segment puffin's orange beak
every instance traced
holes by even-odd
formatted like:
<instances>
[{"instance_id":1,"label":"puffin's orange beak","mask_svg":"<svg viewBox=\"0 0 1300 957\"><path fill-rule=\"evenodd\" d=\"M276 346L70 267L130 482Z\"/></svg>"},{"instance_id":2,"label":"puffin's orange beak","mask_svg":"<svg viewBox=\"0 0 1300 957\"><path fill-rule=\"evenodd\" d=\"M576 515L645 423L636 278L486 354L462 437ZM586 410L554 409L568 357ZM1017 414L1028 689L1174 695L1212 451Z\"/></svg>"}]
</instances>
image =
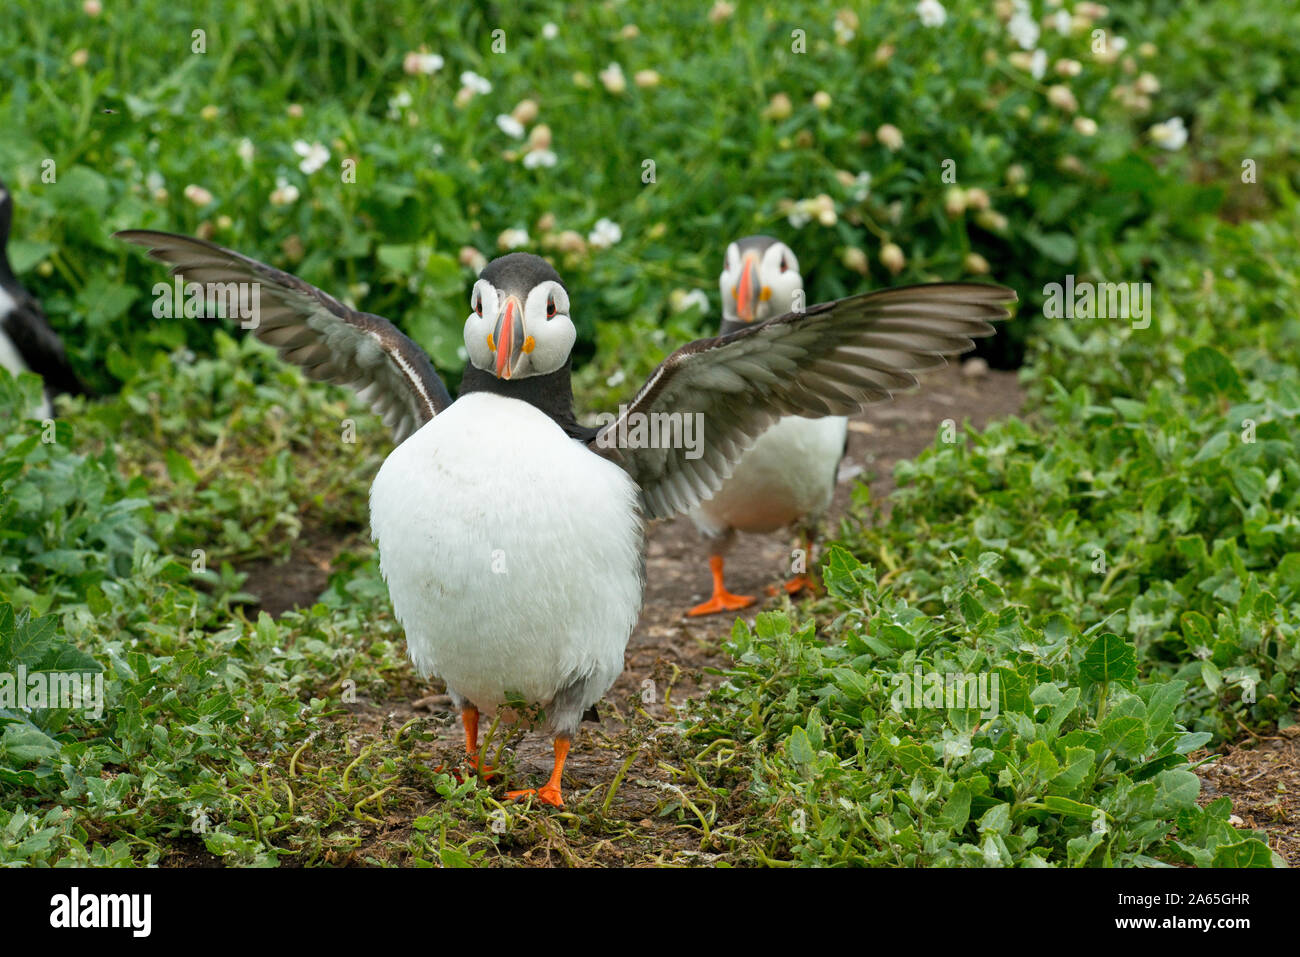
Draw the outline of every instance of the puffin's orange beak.
<instances>
[{"instance_id":1,"label":"puffin's orange beak","mask_svg":"<svg viewBox=\"0 0 1300 957\"><path fill-rule=\"evenodd\" d=\"M760 298L759 278L755 254L749 253L744 257L741 274L737 285L734 291L736 302L737 315L740 320L747 322L753 322L756 315L757 304Z\"/></svg>"},{"instance_id":2,"label":"puffin's orange beak","mask_svg":"<svg viewBox=\"0 0 1300 957\"><path fill-rule=\"evenodd\" d=\"M495 327L492 344L495 348L495 373L499 379L509 380L518 366L524 352L525 337L522 308L517 297L511 295L506 300Z\"/></svg>"}]
</instances>

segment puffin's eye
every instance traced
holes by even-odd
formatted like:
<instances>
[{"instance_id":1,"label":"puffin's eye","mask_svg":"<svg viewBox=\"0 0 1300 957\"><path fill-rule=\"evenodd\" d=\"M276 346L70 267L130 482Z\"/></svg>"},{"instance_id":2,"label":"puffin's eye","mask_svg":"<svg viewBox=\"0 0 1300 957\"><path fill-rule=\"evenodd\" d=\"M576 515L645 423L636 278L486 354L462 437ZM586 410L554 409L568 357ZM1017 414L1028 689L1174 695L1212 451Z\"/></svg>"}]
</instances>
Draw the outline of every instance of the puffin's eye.
<instances>
[{"instance_id":1,"label":"puffin's eye","mask_svg":"<svg viewBox=\"0 0 1300 957\"><path fill-rule=\"evenodd\" d=\"M474 299L473 309L476 314L481 317L482 315L482 299L481 295L476 295Z\"/></svg>"},{"instance_id":2,"label":"puffin's eye","mask_svg":"<svg viewBox=\"0 0 1300 957\"><path fill-rule=\"evenodd\" d=\"M786 258L782 255L780 262L780 272L783 273L787 272L789 267Z\"/></svg>"},{"instance_id":3,"label":"puffin's eye","mask_svg":"<svg viewBox=\"0 0 1300 957\"><path fill-rule=\"evenodd\" d=\"M549 294L547 302L547 318L548 320L552 318L556 315L556 307L553 294Z\"/></svg>"}]
</instances>

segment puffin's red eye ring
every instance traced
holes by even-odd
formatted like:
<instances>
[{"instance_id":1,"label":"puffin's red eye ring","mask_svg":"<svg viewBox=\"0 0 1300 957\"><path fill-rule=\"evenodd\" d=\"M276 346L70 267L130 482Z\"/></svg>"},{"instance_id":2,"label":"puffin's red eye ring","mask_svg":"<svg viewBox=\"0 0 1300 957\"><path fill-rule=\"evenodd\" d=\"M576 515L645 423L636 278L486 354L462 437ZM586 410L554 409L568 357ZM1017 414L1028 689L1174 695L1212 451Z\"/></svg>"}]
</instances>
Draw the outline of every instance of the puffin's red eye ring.
<instances>
[{"instance_id":1,"label":"puffin's red eye ring","mask_svg":"<svg viewBox=\"0 0 1300 957\"><path fill-rule=\"evenodd\" d=\"M550 319L556 315L556 307L553 294L548 295L547 306L547 318Z\"/></svg>"},{"instance_id":2,"label":"puffin's red eye ring","mask_svg":"<svg viewBox=\"0 0 1300 957\"><path fill-rule=\"evenodd\" d=\"M473 307L474 311L478 316L482 317L482 300L480 295L475 300Z\"/></svg>"},{"instance_id":3,"label":"puffin's red eye ring","mask_svg":"<svg viewBox=\"0 0 1300 957\"><path fill-rule=\"evenodd\" d=\"M788 264L786 259L783 256L780 261L780 272L784 273L788 271Z\"/></svg>"}]
</instances>

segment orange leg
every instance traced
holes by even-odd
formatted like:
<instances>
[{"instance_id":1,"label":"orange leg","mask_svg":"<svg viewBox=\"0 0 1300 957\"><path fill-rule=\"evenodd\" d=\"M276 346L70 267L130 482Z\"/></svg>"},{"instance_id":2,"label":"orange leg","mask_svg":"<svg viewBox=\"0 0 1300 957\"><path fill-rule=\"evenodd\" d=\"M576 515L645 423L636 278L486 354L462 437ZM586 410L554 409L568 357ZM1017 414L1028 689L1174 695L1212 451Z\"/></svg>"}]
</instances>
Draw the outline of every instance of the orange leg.
<instances>
[{"instance_id":1,"label":"orange leg","mask_svg":"<svg viewBox=\"0 0 1300 957\"><path fill-rule=\"evenodd\" d=\"M495 769L489 766L480 769L478 750L478 726L479 714L476 708L467 707L462 710L461 715L465 736L465 745L469 765L479 771L484 778L490 777Z\"/></svg>"},{"instance_id":2,"label":"orange leg","mask_svg":"<svg viewBox=\"0 0 1300 957\"><path fill-rule=\"evenodd\" d=\"M543 803L558 807L564 807L561 791L561 779L564 766L570 746L569 738L557 737L554 742L554 762L552 774L548 780L541 788L510 791L505 795L508 800L514 800L534 795Z\"/></svg>"},{"instance_id":3,"label":"orange leg","mask_svg":"<svg viewBox=\"0 0 1300 957\"><path fill-rule=\"evenodd\" d=\"M713 581L713 594L710 600L694 607L686 613L693 617L741 609L753 604L756 598L750 596L734 595L726 590L724 582L724 560L721 555L715 554L710 556L710 565Z\"/></svg>"}]
</instances>

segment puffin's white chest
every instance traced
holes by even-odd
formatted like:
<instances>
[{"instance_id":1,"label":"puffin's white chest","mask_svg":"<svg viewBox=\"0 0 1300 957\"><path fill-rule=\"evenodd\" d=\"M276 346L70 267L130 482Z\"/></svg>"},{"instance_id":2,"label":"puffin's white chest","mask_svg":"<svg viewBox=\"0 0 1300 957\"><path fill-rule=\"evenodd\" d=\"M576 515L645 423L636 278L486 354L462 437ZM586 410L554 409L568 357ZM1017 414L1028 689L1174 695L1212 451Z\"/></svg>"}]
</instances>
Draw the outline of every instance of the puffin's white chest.
<instances>
[{"instance_id":1,"label":"puffin's white chest","mask_svg":"<svg viewBox=\"0 0 1300 957\"><path fill-rule=\"evenodd\" d=\"M411 659L422 674L441 676L454 690L488 713L512 695L545 706L562 687L589 676L599 698L622 670L624 649L641 607L642 532L635 485L625 472L569 437L548 416L523 401L475 392L458 400L398 447L382 465L371 490L372 531L397 617L406 631Z\"/></svg>"},{"instance_id":2,"label":"puffin's white chest","mask_svg":"<svg viewBox=\"0 0 1300 957\"><path fill-rule=\"evenodd\" d=\"M6 332L0 327L0 365L16 376L21 372L28 371L28 367ZM0 321L4 320L15 307L16 303L3 287L0 287Z\"/></svg>"},{"instance_id":3,"label":"puffin's white chest","mask_svg":"<svg viewBox=\"0 0 1300 957\"><path fill-rule=\"evenodd\" d=\"M729 527L745 532L766 533L786 527L807 517L816 519L828 509L833 495L837 466L842 455L847 431L847 419L843 417L808 418L789 416L781 419L760 437L754 446L746 452L732 475L714 497L702 503L691 517L703 532L715 534Z\"/></svg>"}]
</instances>

